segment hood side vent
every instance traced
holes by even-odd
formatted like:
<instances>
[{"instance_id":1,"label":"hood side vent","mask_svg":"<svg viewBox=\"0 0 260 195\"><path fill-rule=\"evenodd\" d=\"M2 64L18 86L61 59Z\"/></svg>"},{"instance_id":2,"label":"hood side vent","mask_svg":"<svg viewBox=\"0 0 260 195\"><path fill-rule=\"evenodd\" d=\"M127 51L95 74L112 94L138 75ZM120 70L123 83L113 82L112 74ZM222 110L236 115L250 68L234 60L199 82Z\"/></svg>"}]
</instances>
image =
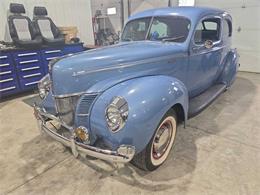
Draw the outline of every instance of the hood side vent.
<instances>
[{"instance_id":1,"label":"hood side vent","mask_svg":"<svg viewBox=\"0 0 260 195\"><path fill-rule=\"evenodd\" d=\"M77 115L80 116L88 116L90 111L91 106L97 96L97 94L85 94L80 100L80 102L78 106L78 111Z\"/></svg>"}]
</instances>

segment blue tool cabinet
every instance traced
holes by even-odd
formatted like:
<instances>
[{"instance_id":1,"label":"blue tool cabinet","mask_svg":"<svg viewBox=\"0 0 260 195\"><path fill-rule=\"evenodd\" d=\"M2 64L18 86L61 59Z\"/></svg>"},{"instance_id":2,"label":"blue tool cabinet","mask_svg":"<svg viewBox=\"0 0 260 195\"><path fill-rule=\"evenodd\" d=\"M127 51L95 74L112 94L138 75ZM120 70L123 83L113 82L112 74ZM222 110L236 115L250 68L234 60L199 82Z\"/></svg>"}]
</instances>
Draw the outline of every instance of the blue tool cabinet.
<instances>
[{"instance_id":1,"label":"blue tool cabinet","mask_svg":"<svg viewBox=\"0 0 260 195\"><path fill-rule=\"evenodd\" d=\"M53 59L69 54L80 52L85 50L82 43L76 44L67 44L61 47L57 47L53 48L46 47L38 49L27 50L14 48L10 49L4 49L0 50L0 98L5 97L12 94L29 90L35 89L39 80L48 73L48 63Z\"/></svg>"},{"instance_id":2,"label":"blue tool cabinet","mask_svg":"<svg viewBox=\"0 0 260 195\"><path fill-rule=\"evenodd\" d=\"M12 55L9 53L1 53L0 56L0 90L1 96L5 94L16 93L19 89L19 87L16 75L16 70L12 59Z\"/></svg>"}]
</instances>

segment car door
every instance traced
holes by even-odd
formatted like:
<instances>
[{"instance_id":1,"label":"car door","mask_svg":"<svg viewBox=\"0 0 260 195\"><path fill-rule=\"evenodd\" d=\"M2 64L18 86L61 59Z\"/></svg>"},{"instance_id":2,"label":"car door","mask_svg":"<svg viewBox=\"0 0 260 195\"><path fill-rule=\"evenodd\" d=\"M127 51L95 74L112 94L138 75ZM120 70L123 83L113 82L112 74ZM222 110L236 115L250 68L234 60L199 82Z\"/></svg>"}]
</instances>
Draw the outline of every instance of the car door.
<instances>
[{"instance_id":1,"label":"car door","mask_svg":"<svg viewBox=\"0 0 260 195\"><path fill-rule=\"evenodd\" d=\"M188 68L188 79L187 77L189 95L191 98L198 95L207 89L212 85L217 78L220 67L221 58L223 50L221 38L221 17L217 16L209 16L211 17L206 17L201 20L198 24L194 32L191 40L190 49L189 63Z\"/></svg>"}]
</instances>

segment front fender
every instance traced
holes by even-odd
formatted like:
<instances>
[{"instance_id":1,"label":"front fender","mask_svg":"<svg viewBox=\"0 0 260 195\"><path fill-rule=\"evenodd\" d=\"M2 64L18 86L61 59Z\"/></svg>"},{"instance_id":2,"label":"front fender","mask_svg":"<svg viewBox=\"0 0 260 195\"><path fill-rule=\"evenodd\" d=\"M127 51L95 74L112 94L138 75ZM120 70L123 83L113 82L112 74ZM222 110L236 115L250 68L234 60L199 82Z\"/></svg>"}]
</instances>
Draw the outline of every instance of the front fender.
<instances>
[{"instance_id":1,"label":"front fender","mask_svg":"<svg viewBox=\"0 0 260 195\"><path fill-rule=\"evenodd\" d=\"M229 87L233 82L235 79L238 69L238 62L239 56L236 49L233 49L228 53L225 61L224 68L218 80L220 82L225 84Z\"/></svg>"},{"instance_id":2,"label":"front fender","mask_svg":"<svg viewBox=\"0 0 260 195\"><path fill-rule=\"evenodd\" d=\"M188 93L186 88L183 83L175 78L164 76L147 76L125 81L112 87L101 94L95 102L92 108L90 118L90 130L94 137L101 139L103 143L110 146L111 148L116 149L119 145L126 144L134 145L136 147L136 151L139 152L143 150L150 140L161 119L170 108L176 104L182 105L185 115L185 120L187 119L188 101ZM114 96L121 96L128 102L129 110L128 118L125 126L119 131L115 133L112 132L108 129L105 117L105 112L106 108L110 103Z\"/></svg>"}]
</instances>

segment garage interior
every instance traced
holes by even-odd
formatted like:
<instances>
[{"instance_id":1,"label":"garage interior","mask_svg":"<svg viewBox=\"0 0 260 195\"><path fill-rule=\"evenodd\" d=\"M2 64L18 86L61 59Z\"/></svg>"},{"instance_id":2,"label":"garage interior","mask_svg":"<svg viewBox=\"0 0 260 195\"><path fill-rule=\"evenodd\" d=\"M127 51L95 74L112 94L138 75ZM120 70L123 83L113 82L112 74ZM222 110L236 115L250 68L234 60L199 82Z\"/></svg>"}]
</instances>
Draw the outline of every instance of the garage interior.
<instances>
[{"instance_id":1,"label":"garage interior","mask_svg":"<svg viewBox=\"0 0 260 195\"><path fill-rule=\"evenodd\" d=\"M63 55L105 46L117 43L127 18L133 14L147 9L171 6L208 6L222 9L230 13L233 19L233 28L232 47L237 48L240 56L240 62L239 72L233 85L205 110L197 116L187 121L186 127L179 125L174 147L166 162L159 168L152 172L145 172L130 164L115 164L91 158L74 158L69 150L47 136L41 135L33 115L33 102L39 100L37 84L31 88L22 88L12 94L5 94L1 92L0 113L0 194L199 194L233 194L250 195L260 194L260 54L260 0L196 0L192 1L180 0L77 0L77 2L70 0L41 0L37 1L29 0L1 0L0 15L0 26L1 54L6 48L6 44L11 42L7 19L9 12L9 3L22 3L26 9L26 15L33 18L33 6L43 6L47 8L49 17L54 21L57 26L71 29L73 38L79 39L72 43L70 39L68 44L80 44L68 50L64 49Z\"/></svg>"}]
</instances>

